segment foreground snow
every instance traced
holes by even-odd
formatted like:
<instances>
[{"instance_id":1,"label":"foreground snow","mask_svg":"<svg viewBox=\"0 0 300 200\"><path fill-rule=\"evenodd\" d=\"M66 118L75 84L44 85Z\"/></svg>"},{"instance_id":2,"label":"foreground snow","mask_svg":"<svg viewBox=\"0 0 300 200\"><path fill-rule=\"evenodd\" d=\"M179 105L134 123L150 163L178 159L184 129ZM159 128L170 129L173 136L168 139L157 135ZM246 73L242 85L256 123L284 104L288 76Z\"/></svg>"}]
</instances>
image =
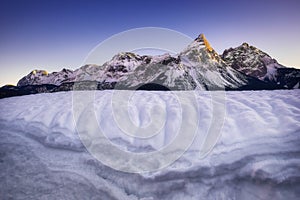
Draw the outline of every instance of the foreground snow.
<instances>
[{"instance_id":1,"label":"foreground snow","mask_svg":"<svg viewBox=\"0 0 300 200\"><path fill-rule=\"evenodd\" d=\"M166 168L155 172L134 174L118 171L104 165L89 154L81 142L77 134L73 117L72 92L64 92L49 94L42 94L0 99L0 195L2 199L161 199L297 199L300 195L299 189L300 185L300 90L284 91L226 92L226 99L225 103L226 115L220 138L214 149L204 158L200 158L201 137L207 133L212 121L212 101L210 92L197 92L196 97L199 108L198 132L193 144L181 158ZM110 105L113 91L97 91L95 95L95 111L100 125L108 138L122 149L130 151L137 151L144 152L155 151L172 142L181 120L180 109L170 92L160 92L140 91L136 92L131 101L129 113L131 120L138 126L145 126L151 122L151 106L158 105L167 111L165 116L166 120L165 127L161 129L157 135L148 141L129 138L114 124L114 119Z\"/></svg>"}]
</instances>

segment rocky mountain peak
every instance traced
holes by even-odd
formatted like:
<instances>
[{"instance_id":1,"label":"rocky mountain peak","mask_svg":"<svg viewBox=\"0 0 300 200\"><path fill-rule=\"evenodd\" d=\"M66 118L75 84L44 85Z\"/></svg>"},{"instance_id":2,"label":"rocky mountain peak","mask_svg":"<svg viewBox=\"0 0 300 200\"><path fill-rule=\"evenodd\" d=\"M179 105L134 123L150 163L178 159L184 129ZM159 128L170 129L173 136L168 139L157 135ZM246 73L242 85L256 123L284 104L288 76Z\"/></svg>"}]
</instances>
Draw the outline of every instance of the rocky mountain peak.
<instances>
[{"instance_id":1,"label":"rocky mountain peak","mask_svg":"<svg viewBox=\"0 0 300 200\"><path fill-rule=\"evenodd\" d=\"M226 62L226 64L239 71L245 74L259 79L263 81L272 83L278 85L282 87L292 88L300 82L299 76L300 70L288 68L280 64L274 59L266 53L255 47L251 46L247 43L243 43L243 44L235 48L230 48L224 51L222 55L222 59Z\"/></svg>"},{"instance_id":2,"label":"rocky mountain peak","mask_svg":"<svg viewBox=\"0 0 300 200\"><path fill-rule=\"evenodd\" d=\"M141 56L138 55L134 53L130 52L122 52L117 54L111 59L114 60L129 60L127 61L132 60L141 60Z\"/></svg>"},{"instance_id":3,"label":"rocky mountain peak","mask_svg":"<svg viewBox=\"0 0 300 200\"><path fill-rule=\"evenodd\" d=\"M187 46L187 48L182 51L179 55L182 59L187 59L193 62L204 63L212 61L213 62L223 62L219 55L217 53L211 46L204 34L200 34L192 43Z\"/></svg>"},{"instance_id":4,"label":"rocky mountain peak","mask_svg":"<svg viewBox=\"0 0 300 200\"><path fill-rule=\"evenodd\" d=\"M200 43L205 46L208 51L212 52L213 50L213 49L206 38L204 34L203 33L199 35L194 41Z\"/></svg>"},{"instance_id":5,"label":"rocky mountain peak","mask_svg":"<svg viewBox=\"0 0 300 200\"><path fill-rule=\"evenodd\" d=\"M249 48L249 44L245 42L242 44L242 47L247 48Z\"/></svg>"},{"instance_id":6,"label":"rocky mountain peak","mask_svg":"<svg viewBox=\"0 0 300 200\"><path fill-rule=\"evenodd\" d=\"M30 75L37 76L42 75L43 76L47 76L48 74L49 73L45 70L38 70L36 69L32 71L31 70Z\"/></svg>"}]
</instances>

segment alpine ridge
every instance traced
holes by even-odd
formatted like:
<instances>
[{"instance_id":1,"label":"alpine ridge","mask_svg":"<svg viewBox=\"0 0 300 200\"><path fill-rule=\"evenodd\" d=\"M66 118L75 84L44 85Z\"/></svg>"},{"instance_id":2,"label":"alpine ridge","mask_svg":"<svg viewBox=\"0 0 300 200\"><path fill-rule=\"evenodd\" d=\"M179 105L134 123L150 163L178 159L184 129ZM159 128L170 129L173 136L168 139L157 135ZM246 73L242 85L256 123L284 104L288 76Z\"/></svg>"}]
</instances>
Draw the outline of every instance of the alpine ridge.
<instances>
[{"instance_id":1,"label":"alpine ridge","mask_svg":"<svg viewBox=\"0 0 300 200\"><path fill-rule=\"evenodd\" d=\"M82 83L81 89L95 89L95 87L90 87L89 83L96 84L96 89L118 89L133 90L137 89L152 90L261 90L294 88L299 87L300 70L285 67L262 51L246 43L236 48L232 48L225 50L223 54L219 55L211 46L204 34L200 34L197 38L178 54L174 55L166 54L155 56L135 54L131 52L122 52L117 54L113 58L102 65L92 64L85 65L75 70L64 69L59 72L48 73L44 70L34 70L20 80L16 87L10 86L5 86L0 89L0 96L3 97L44 92L68 91L73 89L74 83Z\"/></svg>"}]
</instances>

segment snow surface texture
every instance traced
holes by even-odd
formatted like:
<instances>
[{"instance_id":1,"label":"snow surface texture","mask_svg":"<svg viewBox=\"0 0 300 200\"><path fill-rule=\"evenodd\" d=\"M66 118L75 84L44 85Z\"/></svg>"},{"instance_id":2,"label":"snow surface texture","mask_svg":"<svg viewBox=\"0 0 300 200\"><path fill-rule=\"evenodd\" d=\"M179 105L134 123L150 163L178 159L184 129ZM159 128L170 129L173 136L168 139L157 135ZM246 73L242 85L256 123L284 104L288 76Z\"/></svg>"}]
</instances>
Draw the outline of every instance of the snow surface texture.
<instances>
[{"instance_id":1,"label":"snow surface texture","mask_svg":"<svg viewBox=\"0 0 300 200\"><path fill-rule=\"evenodd\" d=\"M195 139L193 144L181 158L165 169L149 173L129 173L118 171L104 165L89 154L82 144L75 130L72 108L72 92L62 92L51 94L41 94L0 99L0 199L152 199L285 199L298 199L300 195L300 106L300 90L288 90L286 91L260 91L226 92L226 115L220 138L214 149L204 158L199 158L199 139ZM99 119L99 123L109 139L117 145L128 150L146 152L155 150L169 143L174 136L181 116L176 101L172 96L171 92L163 92L137 91L133 97L130 106L129 115L133 123L142 127L147 125L151 120L150 113L153 106L158 105L166 109L166 123L159 136L149 143L127 138L113 123L112 112L107 100L111 97L113 91L95 91L95 113ZM199 110L199 135L206 132L210 125L212 117L212 104L211 93L206 91L196 93Z\"/></svg>"}]
</instances>

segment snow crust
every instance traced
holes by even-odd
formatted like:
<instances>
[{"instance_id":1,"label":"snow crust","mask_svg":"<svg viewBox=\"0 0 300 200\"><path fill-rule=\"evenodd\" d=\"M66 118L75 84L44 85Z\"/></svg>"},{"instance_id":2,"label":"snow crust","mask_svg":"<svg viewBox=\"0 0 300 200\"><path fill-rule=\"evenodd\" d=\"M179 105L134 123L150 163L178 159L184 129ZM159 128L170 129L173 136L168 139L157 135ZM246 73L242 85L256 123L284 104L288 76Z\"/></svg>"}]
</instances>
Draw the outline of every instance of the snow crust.
<instances>
[{"instance_id":1,"label":"snow crust","mask_svg":"<svg viewBox=\"0 0 300 200\"><path fill-rule=\"evenodd\" d=\"M2 199L267 199L298 199L300 184L300 90L291 90L226 92L225 110L226 114L220 137L214 149L204 158L199 158L199 153L203 136L207 133L213 119L211 92L203 91L195 92L198 105L199 120L197 136L192 145L181 158L166 168L155 172L135 174L118 171L104 165L89 154L81 142L77 133L73 115L72 92L61 92L49 94L40 94L0 99L0 194ZM166 123L157 136L148 141L130 138L122 132L114 122L110 100L114 91L95 91L95 112L100 124L106 135L114 144L125 150L143 152L155 151L170 143L174 137L182 119L180 108L174 95L188 93L183 91L179 92L137 91L129 104L129 115L133 123L137 126L147 126L151 121L151 109L158 105L162 109L166 110Z\"/></svg>"}]
</instances>

